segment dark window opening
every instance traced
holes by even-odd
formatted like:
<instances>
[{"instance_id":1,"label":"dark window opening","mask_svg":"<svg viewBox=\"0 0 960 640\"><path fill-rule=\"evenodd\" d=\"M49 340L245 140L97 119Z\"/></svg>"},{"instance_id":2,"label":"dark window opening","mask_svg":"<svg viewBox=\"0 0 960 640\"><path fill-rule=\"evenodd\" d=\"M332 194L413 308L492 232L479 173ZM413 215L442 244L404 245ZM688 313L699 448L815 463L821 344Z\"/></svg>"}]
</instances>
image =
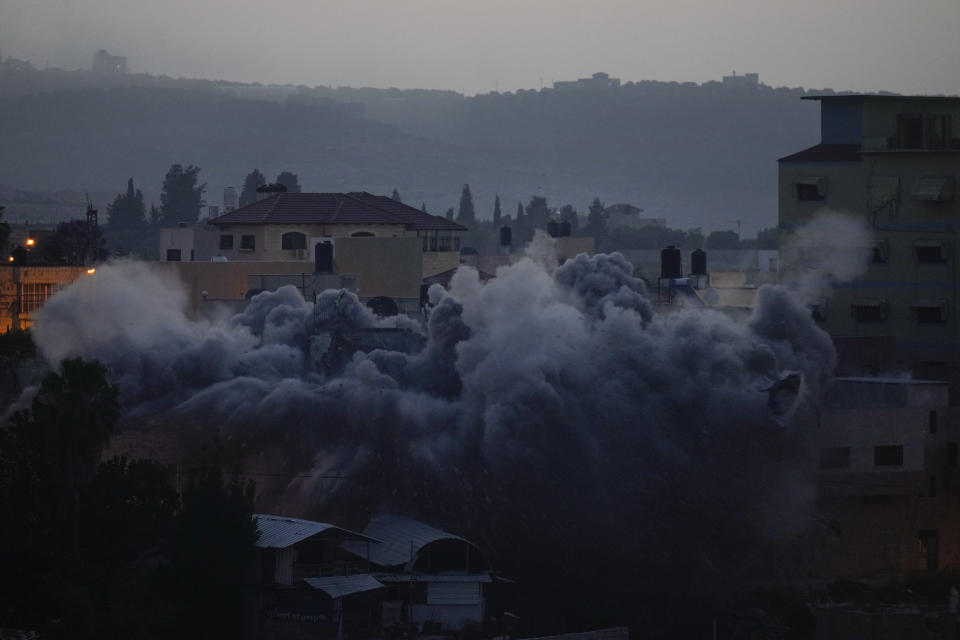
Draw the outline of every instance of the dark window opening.
<instances>
[{"instance_id":1,"label":"dark window opening","mask_svg":"<svg viewBox=\"0 0 960 640\"><path fill-rule=\"evenodd\" d=\"M850 447L834 447L832 448L826 448L821 451L820 460L820 469L829 469L850 468Z\"/></svg>"},{"instance_id":2,"label":"dark window opening","mask_svg":"<svg viewBox=\"0 0 960 640\"><path fill-rule=\"evenodd\" d=\"M937 493L936 475L931 475L929 478L929 486L928 497L936 497Z\"/></svg>"},{"instance_id":3,"label":"dark window opening","mask_svg":"<svg viewBox=\"0 0 960 640\"><path fill-rule=\"evenodd\" d=\"M181 249L168 249L166 253L166 261L181 261Z\"/></svg>"},{"instance_id":4,"label":"dark window opening","mask_svg":"<svg viewBox=\"0 0 960 640\"><path fill-rule=\"evenodd\" d=\"M255 235L241 235L241 243L240 248L244 250L255 250Z\"/></svg>"},{"instance_id":5,"label":"dark window opening","mask_svg":"<svg viewBox=\"0 0 960 640\"><path fill-rule=\"evenodd\" d=\"M355 232L351 234L351 237L375 237L375 234L371 232L367 231L358 231L360 232Z\"/></svg>"},{"instance_id":6,"label":"dark window opening","mask_svg":"<svg viewBox=\"0 0 960 640\"><path fill-rule=\"evenodd\" d=\"M938 415L936 410L932 410L929 412L928 429L929 434L936 434L938 425Z\"/></svg>"},{"instance_id":7,"label":"dark window opening","mask_svg":"<svg viewBox=\"0 0 960 640\"><path fill-rule=\"evenodd\" d=\"M915 250L917 262L927 264L941 264L946 262L946 253L943 246L939 244L931 244L927 245L915 245Z\"/></svg>"},{"instance_id":8,"label":"dark window opening","mask_svg":"<svg viewBox=\"0 0 960 640\"><path fill-rule=\"evenodd\" d=\"M946 115L933 115L927 117L926 140L926 148L933 150L942 150L948 148L951 134L950 127L950 117Z\"/></svg>"},{"instance_id":9,"label":"dark window opening","mask_svg":"<svg viewBox=\"0 0 960 640\"><path fill-rule=\"evenodd\" d=\"M918 305L913 308L916 315L917 324L938 324L946 322L945 306L932 304L930 305Z\"/></svg>"},{"instance_id":10,"label":"dark window opening","mask_svg":"<svg viewBox=\"0 0 960 640\"><path fill-rule=\"evenodd\" d=\"M957 468L960 461L960 445L956 442L949 442L947 448L947 466L953 468Z\"/></svg>"},{"instance_id":11,"label":"dark window opening","mask_svg":"<svg viewBox=\"0 0 960 640\"><path fill-rule=\"evenodd\" d=\"M860 303L852 305L852 310L854 317L857 322L867 323L874 322L883 322L887 320L889 314L887 304L880 302L872 302L870 303Z\"/></svg>"},{"instance_id":12,"label":"dark window opening","mask_svg":"<svg viewBox=\"0 0 960 640\"><path fill-rule=\"evenodd\" d=\"M234 246L234 236L231 234L221 234L219 242L219 250L233 250Z\"/></svg>"},{"instance_id":13,"label":"dark window opening","mask_svg":"<svg viewBox=\"0 0 960 640\"><path fill-rule=\"evenodd\" d=\"M820 200L824 200L824 196L817 184L796 183L798 201L799 200L803 201Z\"/></svg>"},{"instance_id":14,"label":"dark window opening","mask_svg":"<svg viewBox=\"0 0 960 640\"><path fill-rule=\"evenodd\" d=\"M889 251L887 241L878 241L873 245L871 260L873 264L886 264L888 261L888 257Z\"/></svg>"},{"instance_id":15,"label":"dark window opening","mask_svg":"<svg viewBox=\"0 0 960 640\"><path fill-rule=\"evenodd\" d=\"M874 446L874 462L875 466L903 466L903 445L890 445L888 446Z\"/></svg>"},{"instance_id":16,"label":"dark window opening","mask_svg":"<svg viewBox=\"0 0 960 640\"><path fill-rule=\"evenodd\" d=\"M289 232L283 234L281 237L281 245L283 250L304 250L306 247L306 238L305 234L298 232Z\"/></svg>"},{"instance_id":17,"label":"dark window opening","mask_svg":"<svg viewBox=\"0 0 960 640\"><path fill-rule=\"evenodd\" d=\"M919 149L923 148L923 115L917 115L901 114L897 116L897 147L903 149Z\"/></svg>"}]
</instances>

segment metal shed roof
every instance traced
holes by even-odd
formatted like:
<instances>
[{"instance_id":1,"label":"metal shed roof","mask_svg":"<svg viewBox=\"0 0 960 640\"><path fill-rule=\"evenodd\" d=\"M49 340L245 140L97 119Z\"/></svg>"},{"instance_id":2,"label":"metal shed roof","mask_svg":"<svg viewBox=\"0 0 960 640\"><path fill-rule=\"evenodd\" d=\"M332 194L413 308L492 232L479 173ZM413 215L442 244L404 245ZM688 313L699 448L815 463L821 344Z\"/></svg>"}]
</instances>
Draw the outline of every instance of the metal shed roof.
<instances>
[{"instance_id":1,"label":"metal shed roof","mask_svg":"<svg viewBox=\"0 0 960 640\"><path fill-rule=\"evenodd\" d=\"M338 527L332 524L273 515L263 514L254 514L260 536L257 541L256 546L260 548L286 548L317 534L329 530L333 530L340 533L344 537L358 542L363 548L365 554L366 541L379 542L374 539L359 533Z\"/></svg>"},{"instance_id":2,"label":"metal shed roof","mask_svg":"<svg viewBox=\"0 0 960 640\"><path fill-rule=\"evenodd\" d=\"M364 530L364 534L379 540L381 544L369 546L370 561L382 567L394 567L410 563L424 546L440 540L458 540L476 548L475 544L461 537L430 526L414 519L393 515L375 516ZM343 548L361 557L366 557L366 546L352 541L343 542Z\"/></svg>"},{"instance_id":3,"label":"metal shed roof","mask_svg":"<svg viewBox=\"0 0 960 640\"><path fill-rule=\"evenodd\" d=\"M305 578L304 581L313 588L321 590L334 599L353 594L382 588L387 586L369 574L358 574L347 576L338 576Z\"/></svg>"}]
</instances>

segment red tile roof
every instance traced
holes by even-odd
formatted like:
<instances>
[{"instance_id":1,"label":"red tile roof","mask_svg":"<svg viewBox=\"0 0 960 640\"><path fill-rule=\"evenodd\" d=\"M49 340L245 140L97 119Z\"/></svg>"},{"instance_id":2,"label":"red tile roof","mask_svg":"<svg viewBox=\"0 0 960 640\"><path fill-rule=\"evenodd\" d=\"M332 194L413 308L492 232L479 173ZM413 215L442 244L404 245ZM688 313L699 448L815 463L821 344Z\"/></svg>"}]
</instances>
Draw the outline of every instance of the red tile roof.
<instances>
[{"instance_id":1,"label":"red tile roof","mask_svg":"<svg viewBox=\"0 0 960 640\"><path fill-rule=\"evenodd\" d=\"M819 144L812 147L779 159L778 162L855 162L860 161L860 146L855 144Z\"/></svg>"},{"instance_id":2,"label":"red tile roof","mask_svg":"<svg viewBox=\"0 0 960 640\"><path fill-rule=\"evenodd\" d=\"M286 225L309 224L339 224L360 225L367 224L404 225L409 230L467 231L465 227L445 218L424 213L418 209L397 202L386 196L378 196L365 192L344 193L279 193L210 220L212 225L256 225L277 224Z\"/></svg>"}]
</instances>

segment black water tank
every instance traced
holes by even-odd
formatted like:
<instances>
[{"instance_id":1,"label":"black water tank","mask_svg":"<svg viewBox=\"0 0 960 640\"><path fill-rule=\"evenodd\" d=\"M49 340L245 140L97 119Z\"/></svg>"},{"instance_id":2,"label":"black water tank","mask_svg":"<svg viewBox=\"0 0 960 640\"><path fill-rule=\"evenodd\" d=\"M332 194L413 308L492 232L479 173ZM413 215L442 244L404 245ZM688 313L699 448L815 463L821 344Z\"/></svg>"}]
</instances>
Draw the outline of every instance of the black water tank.
<instances>
[{"instance_id":1,"label":"black water tank","mask_svg":"<svg viewBox=\"0 0 960 640\"><path fill-rule=\"evenodd\" d=\"M572 224L568 221L564 221L559 224L560 237L570 237L572 230Z\"/></svg>"},{"instance_id":2,"label":"black water tank","mask_svg":"<svg viewBox=\"0 0 960 640\"><path fill-rule=\"evenodd\" d=\"M681 251L671 244L661 251L661 278L678 278L682 277L682 262Z\"/></svg>"},{"instance_id":3,"label":"black water tank","mask_svg":"<svg viewBox=\"0 0 960 640\"><path fill-rule=\"evenodd\" d=\"M333 270L333 245L330 243L322 242L315 245L315 273L331 273Z\"/></svg>"},{"instance_id":4,"label":"black water tank","mask_svg":"<svg viewBox=\"0 0 960 640\"><path fill-rule=\"evenodd\" d=\"M707 275L707 255L705 251L701 249L696 249L691 254L691 275L696 276L703 276Z\"/></svg>"},{"instance_id":5,"label":"black water tank","mask_svg":"<svg viewBox=\"0 0 960 640\"><path fill-rule=\"evenodd\" d=\"M512 246L512 231L510 226L505 225L500 228L500 246Z\"/></svg>"},{"instance_id":6,"label":"black water tank","mask_svg":"<svg viewBox=\"0 0 960 640\"><path fill-rule=\"evenodd\" d=\"M550 236L554 238L559 237L559 226L558 222L552 220L547 223L547 231Z\"/></svg>"}]
</instances>

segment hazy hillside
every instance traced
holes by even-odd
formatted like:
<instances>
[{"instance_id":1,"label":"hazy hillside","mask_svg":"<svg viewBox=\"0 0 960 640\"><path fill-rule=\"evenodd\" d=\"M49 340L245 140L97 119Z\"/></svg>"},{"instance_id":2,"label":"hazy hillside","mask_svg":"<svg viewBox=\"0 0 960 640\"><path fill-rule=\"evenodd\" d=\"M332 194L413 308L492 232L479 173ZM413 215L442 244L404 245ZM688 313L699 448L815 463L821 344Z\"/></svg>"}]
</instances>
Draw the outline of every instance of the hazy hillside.
<instances>
[{"instance_id":1,"label":"hazy hillside","mask_svg":"<svg viewBox=\"0 0 960 640\"><path fill-rule=\"evenodd\" d=\"M462 183L470 182L481 216L490 216L494 194L500 193L506 213L512 213L517 200L544 194L555 207L569 202L582 211L595 195L611 203L629 201L678 226L730 227L740 218L746 231L773 223L776 210L776 158L818 141L818 106L800 100L801 90L651 82L628 83L618 90L557 92L549 90L465 97L452 92L257 86L124 76L103 81L118 86L86 89L97 77L81 72L11 74L7 68L0 106L0 183L31 190L120 190L130 175L149 196L158 192L164 171L171 163L198 164L208 185L208 203L219 204L223 186L239 186L246 172L257 166L271 177L283 169L298 173L306 190L363 189L386 193L396 186L405 200L417 205L423 200L437 214L456 204Z\"/></svg>"}]
</instances>

